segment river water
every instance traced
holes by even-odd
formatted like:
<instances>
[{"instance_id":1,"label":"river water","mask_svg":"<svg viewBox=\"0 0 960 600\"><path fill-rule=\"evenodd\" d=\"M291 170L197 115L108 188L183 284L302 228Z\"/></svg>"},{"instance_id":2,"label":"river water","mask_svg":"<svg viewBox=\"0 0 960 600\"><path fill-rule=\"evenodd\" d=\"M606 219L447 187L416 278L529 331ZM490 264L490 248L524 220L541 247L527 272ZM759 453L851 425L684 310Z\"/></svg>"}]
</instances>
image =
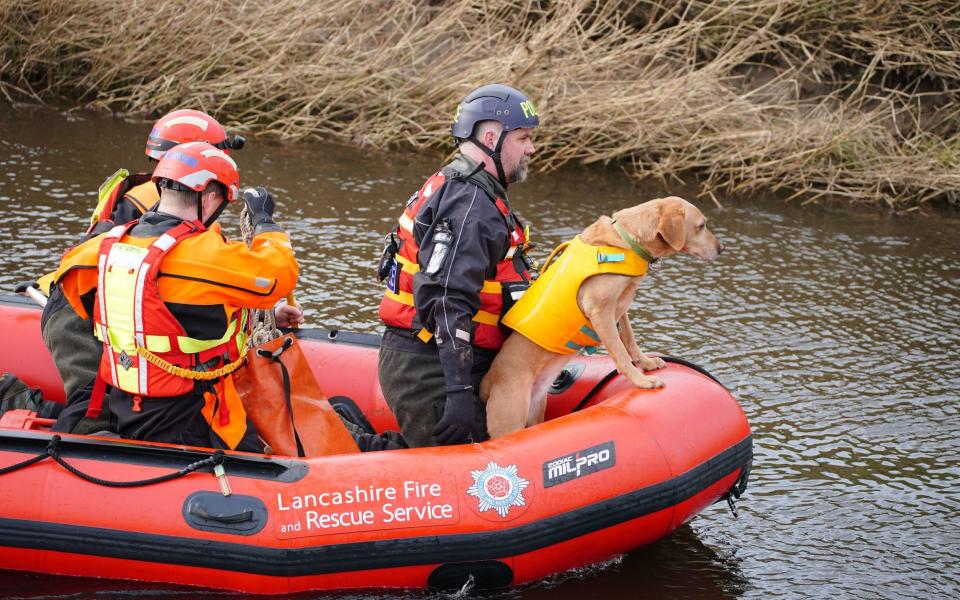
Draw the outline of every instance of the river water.
<instances>
[{"instance_id":1,"label":"river water","mask_svg":"<svg viewBox=\"0 0 960 600\"><path fill-rule=\"evenodd\" d=\"M548 175L537 173L512 191L512 205L531 226L541 260L552 246L576 233L599 216L669 192L696 200L727 249L716 262L707 264L688 256L674 257L645 281L631 314L642 347L700 363L737 395L753 426L756 457L749 490L739 504L739 520L719 503L667 538L613 562L561 575L496 597L523 598L755 598L792 597L924 598L960 596L960 289L960 237L953 217L897 218L816 207L799 208L774 198L725 199L723 208L696 198L696 189L672 185L667 189L634 183L614 169L571 169ZM380 289L372 274L382 235L393 226L403 203L443 159L404 152L380 153L317 143L279 144L252 139L237 157L243 183L271 187L279 205L277 220L292 234L303 274L297 294L312 324L376 333ZM101 181L120 166L139 171L148 168L142 149L150 124L81 113L0 106L0 289L6 291L55 267L60 252L83 231ZM196 597L196 592L164 586L0 573L0 596L21 598ZM224 227L237 235L237 211L227 211ZM402 597L427 598L430 594L412 593Z\"/></svg>"}]
</instances>

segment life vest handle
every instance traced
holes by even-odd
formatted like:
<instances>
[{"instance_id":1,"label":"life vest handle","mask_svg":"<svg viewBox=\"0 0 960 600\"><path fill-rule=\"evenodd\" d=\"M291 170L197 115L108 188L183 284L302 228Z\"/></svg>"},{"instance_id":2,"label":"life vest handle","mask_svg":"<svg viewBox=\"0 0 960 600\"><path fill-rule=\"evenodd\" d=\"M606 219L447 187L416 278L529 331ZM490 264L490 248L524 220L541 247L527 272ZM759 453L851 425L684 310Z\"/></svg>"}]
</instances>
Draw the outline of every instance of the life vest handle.
<instances>
[{"instance_id":1,"label":"life vest handle","mask_svg":"<svg viewBox=\"0 0 960 600\"><path fill-rule=\"evenodd\" d=\"M562 243L555 248L544 262L543 266L540 271L541 273L545 272L555 258L556 258L569 246L570 242L568 241Z\"/></svg>"}]
</instances>

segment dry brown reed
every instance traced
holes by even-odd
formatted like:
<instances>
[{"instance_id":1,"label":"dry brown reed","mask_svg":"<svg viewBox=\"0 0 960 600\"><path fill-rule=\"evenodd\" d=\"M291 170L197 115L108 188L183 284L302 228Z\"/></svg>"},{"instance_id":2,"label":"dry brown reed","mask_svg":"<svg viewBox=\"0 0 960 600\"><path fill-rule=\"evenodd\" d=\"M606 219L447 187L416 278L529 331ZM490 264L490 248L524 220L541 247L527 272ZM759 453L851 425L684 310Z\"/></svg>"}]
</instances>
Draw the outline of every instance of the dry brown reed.
<instances>
[{"instance_id":1,"label":"dry brown reed","mask_svg":"<svg viewBox=\"0 0 960 600\"><path fill-rule=\"evenodd\" d=\"M449 143L449 124L456 102L475 85L496 81L518 85L537 101L542 117L537 165L549 170L571 162L620 164L635 176L675 179L694 172L706 196L731 195L778 189L807 201L836 196L854 202L912 209L933 200L960 201L960 12L955 1L763 0L720 1L454 0L251 0L232 2L204 0L112 3L90 0L0 0L0 91L9 97L68 98L117 110L156 114L177 107L198 107L233 125L291 140L311 137L338 138L369 146L441 147Z\"/></svg>"}]
</instances>

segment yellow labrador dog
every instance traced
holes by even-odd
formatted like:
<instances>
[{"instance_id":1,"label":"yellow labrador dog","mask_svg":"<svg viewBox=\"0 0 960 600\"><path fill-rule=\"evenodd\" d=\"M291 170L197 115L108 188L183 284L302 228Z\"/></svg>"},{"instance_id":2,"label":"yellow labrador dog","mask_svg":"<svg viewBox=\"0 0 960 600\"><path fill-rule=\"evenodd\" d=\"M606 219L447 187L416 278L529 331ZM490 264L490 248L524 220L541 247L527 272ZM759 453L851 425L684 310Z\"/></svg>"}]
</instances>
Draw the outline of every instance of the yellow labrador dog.
<instances>
[{"instance_id":1,"label":"yellow labrador dog","mask_svg":"<svg viewBox=\"0 0 960 600\"><path fill-rule=\"evenodd\" d=\"M486 404L488 431L493 439L543 421L548 388L575 352L583 345L603 344L614 360L617 370L639 388L656 388L664 385L660 378L642 373L664 367L663 359L646 356L638 346L627 313L648 262L679 252L685 252L706 260L714 260L724 247L707 227L705 216L693 205L680 197L668 197L649 201L615 213L612 218L603 216L584 230L563 252L585 257L580 263L607 263L598 267L594 264L574 275L575 269L567 267L575 258L549 264L541 276L504 318L504 323L516 330L506 341L481 384L480 397ZM547 315L532 316L520 303L543 307ZM557 323L568 321L572 332L558 333ZM571 288L570 277L575 282L585 276L577 289ZM572 320L567 317L577 309L582 313ZM547 341L541 338L548 335L561 338ZM526 316L514 317L518 311Z\"/></svg>"}]
</instances>

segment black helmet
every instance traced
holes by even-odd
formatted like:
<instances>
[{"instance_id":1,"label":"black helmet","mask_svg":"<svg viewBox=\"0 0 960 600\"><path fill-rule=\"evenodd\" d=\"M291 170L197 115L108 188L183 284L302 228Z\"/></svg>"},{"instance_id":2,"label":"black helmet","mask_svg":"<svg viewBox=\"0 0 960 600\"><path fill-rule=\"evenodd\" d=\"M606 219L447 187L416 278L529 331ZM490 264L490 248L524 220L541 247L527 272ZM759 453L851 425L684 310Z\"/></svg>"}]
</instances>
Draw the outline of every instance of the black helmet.
<instances>
[{"instance_id":1,"label":"black helmet","mask_svg":"<svg viewBox=\"0 0 960 600\"><path fill-rule=\"evenodd\" d=\"M536 128L539 124L538 114L534 105L527 96L518 90L502 84L490 84L478 88L470 93L458 106L452 127L453 137L460 139L468 139L472 136L477 122L492 120L501 123L505 131L523 128Z\"/></svg>"},{"instance_id":2,"label":"black helmet","mask_svg":"<svg viewBox=\"0 0 960 600\"><path fill-rule=\"evenodd\" d=\"M539 123L538 113L533 103L525 94L514 88L500 84L489 84L473 90L458 106L452 126L452 134L458 141L469 140L493 159L501 183L505 188L507 183L500 159L500 150L508 132L516 129L537 127ZM504 128L493 152L474 137L476 124L483 121L498 121Z\"/></svg>"}]
</instances>

